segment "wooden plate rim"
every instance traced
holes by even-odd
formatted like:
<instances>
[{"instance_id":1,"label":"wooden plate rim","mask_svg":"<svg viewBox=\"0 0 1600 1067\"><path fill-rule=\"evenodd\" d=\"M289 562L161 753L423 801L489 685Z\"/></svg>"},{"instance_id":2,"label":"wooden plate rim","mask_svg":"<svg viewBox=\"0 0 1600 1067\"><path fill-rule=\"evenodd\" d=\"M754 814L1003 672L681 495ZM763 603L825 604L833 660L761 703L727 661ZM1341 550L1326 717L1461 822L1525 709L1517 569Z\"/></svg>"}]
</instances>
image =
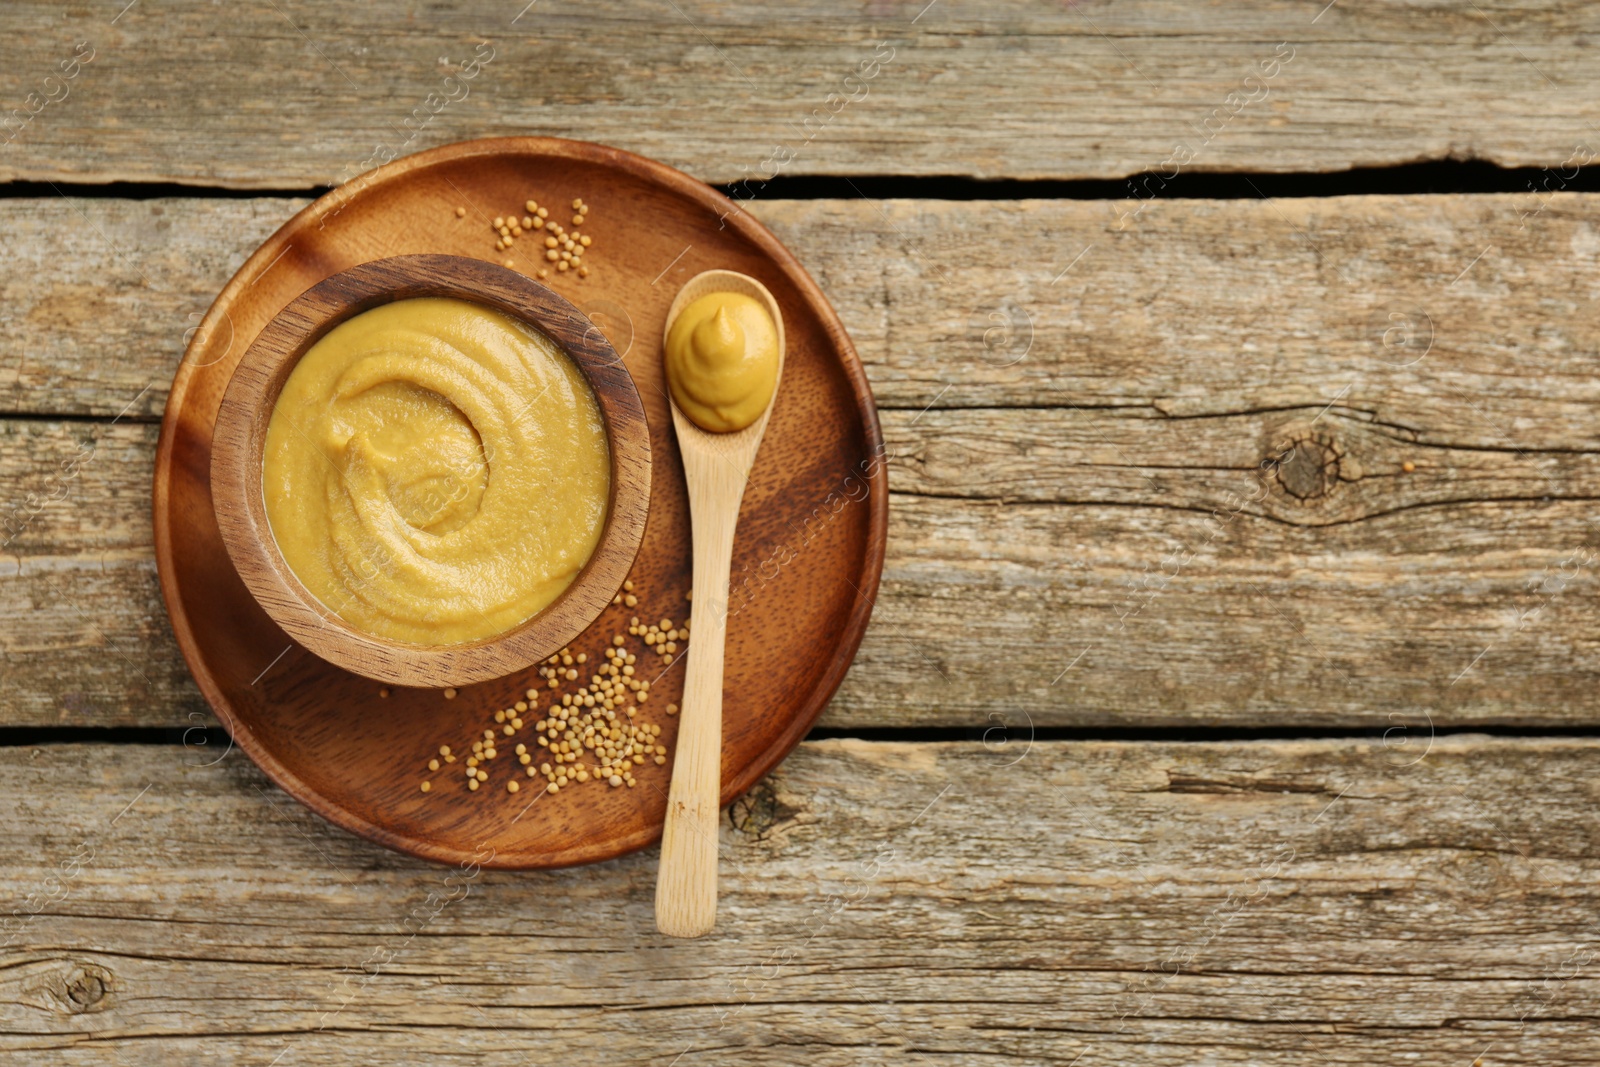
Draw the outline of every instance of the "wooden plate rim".
<instances>
[{"instance_id":1,"label":"wooden plate rim","mask_svg":"<svg viewBox=\"0 0 1600 1067\"><path fill-rule=\"evenodd\" d=\"M884 439L864 367L835 310L797 258L765 227L726 196L681 171L627 151L594 143L544 137L505 137L459 142L420 152L361 175L297 212L251 255L219 293L184 352L164 413L154 472L154 534L159 583L179 648L204 697L242 750L281 788L335 825L399 852L441 863L508 869L551 869L607 860L641 849L660 839L660 826L551 853L533 862L509 862L479 849L473 852L399 834L362 818L311 789L261 745L247 724L234 719L223 693L202 658L176 587L171 533L167 522L169 478L177 425L192 376L199 368L189 358L217 326L221 308L230 303L288 248L290 234L356 194L442 163L492 155L555 156L614 168L700 204L756 246L785 274L822 324L841 360L860 415L871 466L865 473L868 510L867 545L854 600L833 657L822 666L810 699L768 748L724 782L720 802L723 806L750 788L801 741L836 692L862 640L880 582L886 550L888 494Z\"/></svg>"}]
</instances>

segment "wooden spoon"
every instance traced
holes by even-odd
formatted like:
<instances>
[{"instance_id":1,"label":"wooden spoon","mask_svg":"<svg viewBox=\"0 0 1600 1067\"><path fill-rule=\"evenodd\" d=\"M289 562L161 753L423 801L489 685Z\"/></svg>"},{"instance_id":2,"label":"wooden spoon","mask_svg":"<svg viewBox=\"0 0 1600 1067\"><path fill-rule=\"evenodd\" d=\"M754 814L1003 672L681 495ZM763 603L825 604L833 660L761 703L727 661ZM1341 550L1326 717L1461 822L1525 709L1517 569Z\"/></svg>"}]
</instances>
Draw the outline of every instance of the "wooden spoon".
<instances>
[{"instance_id":1,"label":"wooden spoon","mask_svg":"<svg viewBox=\"0 0 1600 1067\"><path fill-rule=\"evenodd\" d=\"M729 433L713 433L701 429L671 401L672 415L683 461L691 512L693 551L692 633L688 645L685 684L661 851L656 898L656 922L661 933L678 937L699 937L713 930L716 912L724 656L732 546L742 496L772 409L772 403L750 427ZM715 291L746 294L764 304L777 330L778 371L774 400L781 380L785 349L783 319L773 295L756 279L726 269L701 273L685 284L669 308L665 330L669 332L681 311L695 300Z\"/></svg>"}]
</instances>

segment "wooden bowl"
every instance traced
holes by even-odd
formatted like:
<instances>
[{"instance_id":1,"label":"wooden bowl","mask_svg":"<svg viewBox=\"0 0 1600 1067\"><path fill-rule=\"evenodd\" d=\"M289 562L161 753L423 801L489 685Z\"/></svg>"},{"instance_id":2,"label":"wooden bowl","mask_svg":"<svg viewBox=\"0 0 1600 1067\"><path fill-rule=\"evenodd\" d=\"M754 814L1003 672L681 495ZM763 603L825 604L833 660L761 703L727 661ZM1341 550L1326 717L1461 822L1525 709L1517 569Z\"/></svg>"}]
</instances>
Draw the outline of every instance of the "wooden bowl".
<instances>
[{"instance_id":1,"label":"wooden bowl","mask_svg":"<svg viewBox=\"0 0 1600 1067\"><path fill-rule=\"evenodd\" d=\"M227 552L254 599L286 633L321 658L365 677L398 685L443 688L500 678L526 668L567 646L609 606L627 577L642 542L650 499L651 449L644 409L632 378L610 342L582 312L556 292L515 271L474 259L447 255L408 255L366 263L330 276L297 297L267 324L236 367L221 403L214 430L210 478L216 517ZM609 438L611 465L609 509L601 536L586 566L555 601L521 624L499 635L469 643L427 646L399 642L358 630L330 611L305 588L283 558L268 523L263 490L263 456L267 428L285 382L305 351L338 324L378 305L414 297L452 297L492 307L536 328L555 341L585 376L598 404Z\"/></svg>"}]
</instances>

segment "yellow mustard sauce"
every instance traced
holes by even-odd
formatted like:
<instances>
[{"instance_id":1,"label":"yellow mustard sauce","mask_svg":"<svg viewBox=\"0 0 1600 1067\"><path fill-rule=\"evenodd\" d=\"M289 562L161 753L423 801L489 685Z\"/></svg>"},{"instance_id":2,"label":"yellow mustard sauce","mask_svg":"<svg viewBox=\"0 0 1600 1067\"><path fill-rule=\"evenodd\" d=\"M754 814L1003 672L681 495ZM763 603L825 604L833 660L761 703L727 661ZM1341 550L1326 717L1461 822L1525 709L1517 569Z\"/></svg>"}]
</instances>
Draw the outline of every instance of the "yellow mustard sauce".
<instances>
[{"instance_id":1,"label":"yellow mustard sauce","mask_svg":"<svg viewBox=\"0 0 1600 1067\"><path fill-rule=\"evenodd\" d=\"M730 292L703 295L684 308L668 331L665 344L665 362L671 395L676 404L695 424L710 432L733 432L753 425L771 403L777 377L779 358L776 327L765 305L751 296Z\"/></svg>"},{"instance_id":2,"label":"yellow mustard sauce","mask_svg":"<svg viewBox=\"0 0 1600 1067\"><path fill-rule=\"evenodd\" d=\"M610 451L599 406L577 365L547 336L495 310L463 300L419 297L380 306L343 322L308 349L288 378L267 429L263 472L266 510L277 547L300 582L331 612L366 633L417 645L450 645L488 638L518 625L551 603L570 584L593 553L605 522L610 485Z\"/></svg>"}]
</instances>

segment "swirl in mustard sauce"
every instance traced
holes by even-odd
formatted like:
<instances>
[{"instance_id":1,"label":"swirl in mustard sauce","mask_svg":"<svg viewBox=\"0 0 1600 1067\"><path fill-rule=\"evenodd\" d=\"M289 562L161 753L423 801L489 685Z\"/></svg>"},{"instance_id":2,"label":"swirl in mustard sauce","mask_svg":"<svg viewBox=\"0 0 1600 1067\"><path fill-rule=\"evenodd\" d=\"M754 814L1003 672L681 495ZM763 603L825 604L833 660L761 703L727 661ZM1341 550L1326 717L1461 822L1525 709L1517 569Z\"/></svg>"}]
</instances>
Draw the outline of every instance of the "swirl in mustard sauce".
<instances>
[{"instance_id":1,"label":"swirl in mustard sauce","mask_svg":"<svg viewBox=\"0 0 1600 1067\"><path fill-rule=\"evenodd\" d=\"M494 637L533 616L566 589L593 553L606 518L610 484L609 448L599 406L577 366L545 335L495 310L463 300L419 297L384 305L347 320L311 346L289 376L267 429L263 470L266 509L275 541L294 575L330 611L366 633L417 645L450 645Z\"/></svg>"}]
</instances>

